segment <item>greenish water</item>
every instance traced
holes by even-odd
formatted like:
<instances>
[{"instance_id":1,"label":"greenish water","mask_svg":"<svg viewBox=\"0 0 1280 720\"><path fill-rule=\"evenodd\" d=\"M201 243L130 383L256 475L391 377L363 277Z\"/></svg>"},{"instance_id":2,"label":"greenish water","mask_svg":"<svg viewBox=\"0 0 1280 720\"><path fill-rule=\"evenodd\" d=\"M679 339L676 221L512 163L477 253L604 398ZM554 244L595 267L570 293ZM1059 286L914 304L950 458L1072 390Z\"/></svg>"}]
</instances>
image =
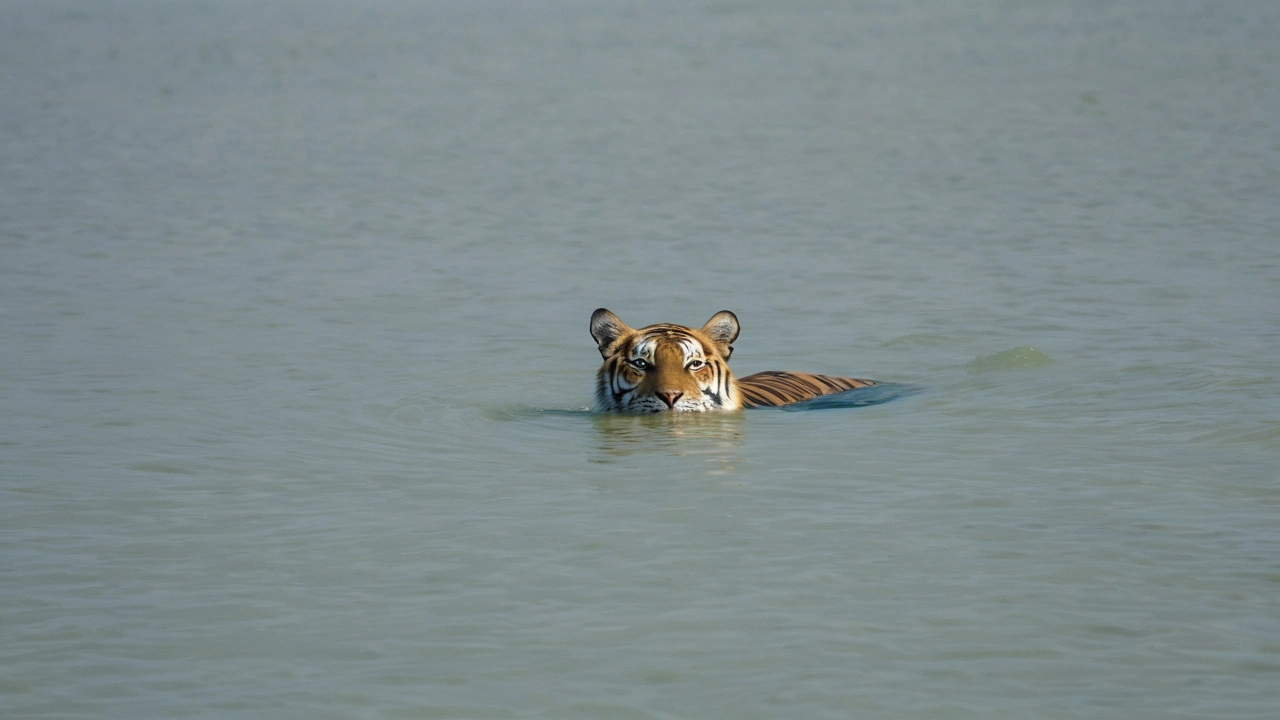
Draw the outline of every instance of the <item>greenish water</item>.
<instances>
[{"instance_id":1,"label":"greenish water","mask_svg":"<svg viewBox=\"0 0 1280 720\"><path fill-rule=\"evenodd\" d=\"M865 4L471 3L17 2L0 13L0 541L0 716L11 718L1273 718L1280 710L1280 169L1277 12L1272 3ZM726 308L743 322L732 365L740 375L773 368L868 377L887 383L803 412L760 410L707 417L626 417L586 413L599 360L586 322L603 305L631 324L700 322Z\"/></svg>"}]
</instances>

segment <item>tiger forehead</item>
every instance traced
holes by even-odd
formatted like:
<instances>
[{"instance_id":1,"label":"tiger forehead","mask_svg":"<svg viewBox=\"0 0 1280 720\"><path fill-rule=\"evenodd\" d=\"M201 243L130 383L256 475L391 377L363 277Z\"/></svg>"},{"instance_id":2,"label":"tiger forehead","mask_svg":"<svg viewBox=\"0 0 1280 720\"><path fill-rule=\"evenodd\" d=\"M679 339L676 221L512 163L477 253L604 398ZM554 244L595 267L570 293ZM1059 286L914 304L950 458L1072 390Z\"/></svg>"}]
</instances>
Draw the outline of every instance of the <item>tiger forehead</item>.
<instances>
[{"instance_id":1,"label":"tiger forehead","mask_svg":"<svg viewBox=\"0 0 1280 720\"><path fill-rule=\"evenodd\" d=\"M660 346L674 346L680 350L686 360L704 356L706 351L702 343L685 329L676 327L670 327L655 330L645 328L634 343L629 354L633 357L640 357L652 359Z\"/></svg>"}]
</instances>

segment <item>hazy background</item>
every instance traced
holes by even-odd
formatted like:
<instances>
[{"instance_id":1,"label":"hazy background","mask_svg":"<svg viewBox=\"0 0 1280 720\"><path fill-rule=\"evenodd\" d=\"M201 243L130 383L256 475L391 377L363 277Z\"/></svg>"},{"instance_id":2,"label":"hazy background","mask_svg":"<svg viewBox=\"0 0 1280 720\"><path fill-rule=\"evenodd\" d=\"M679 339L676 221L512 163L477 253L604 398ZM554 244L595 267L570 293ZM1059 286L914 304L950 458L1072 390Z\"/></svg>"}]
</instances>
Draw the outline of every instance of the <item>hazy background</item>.
<instances>
[{"instance_id":1,"label":"hazy background","mask_svg":"<svg viewBox=\"0 0 1280 720\"><path fill-rule=\"evenodd\" d=\"M1274 2L532 2L0 1L0 714L7 717L610 718L1272 718L1280 711L1280 132L1280 9ZM722 308L741 317L734 368L836 372L921 385L923 395L868 409L653 420L586 415L597 358L586 320L601 305L637 326L664 320L698 325Z\"/></svg>"}]
</instances>

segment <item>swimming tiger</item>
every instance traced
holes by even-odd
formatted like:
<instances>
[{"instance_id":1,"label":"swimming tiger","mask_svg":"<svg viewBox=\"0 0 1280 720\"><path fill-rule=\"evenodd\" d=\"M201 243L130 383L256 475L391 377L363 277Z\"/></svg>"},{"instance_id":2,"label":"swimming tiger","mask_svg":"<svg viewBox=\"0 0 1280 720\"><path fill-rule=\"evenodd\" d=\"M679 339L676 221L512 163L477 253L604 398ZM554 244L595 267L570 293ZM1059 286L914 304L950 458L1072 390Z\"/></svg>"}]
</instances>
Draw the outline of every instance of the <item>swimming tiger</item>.
<instances>
[{"instance_id":1,"label":"swimming tiger","mask_svg":"<svg viewBox=\"0 0 1280 720\"><path fill-rule=\"evenodd\" d=\"M727 366L740 330L738 319L730 310L716 313L699 329L664 323L633 330L607 309L599 308L591 316L590 331L604 360L596 381L595 410L637 413L672 411L699 412L786 405L837 392L876 385L876 381L787 371L765 371L736 379Z\"/></svg>"}]
</instances>

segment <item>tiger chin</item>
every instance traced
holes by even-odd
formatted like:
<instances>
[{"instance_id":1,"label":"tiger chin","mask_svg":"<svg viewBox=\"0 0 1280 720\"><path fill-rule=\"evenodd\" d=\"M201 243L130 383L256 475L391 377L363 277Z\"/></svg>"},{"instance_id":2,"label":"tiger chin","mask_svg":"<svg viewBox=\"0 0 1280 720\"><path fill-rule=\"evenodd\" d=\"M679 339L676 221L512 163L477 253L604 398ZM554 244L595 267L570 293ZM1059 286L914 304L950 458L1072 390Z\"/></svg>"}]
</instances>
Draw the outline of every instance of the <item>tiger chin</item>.
<instances>
[{"instance_id":1,"label":"tiger chin","mask_svg":"<svg viewBox=\"0 0 1280 720\"><path fill-rule=\"evenodd\" d=\"M727 310L716 313L699 329L664 323L633 329L608 310L600 307L591 315L590 330L604 361L597 375L594 411L636 413L733 411L745 408L783 406L834 393L875 385L876 381L787 371L767 371L735 379L727 364L741 328L735 314Z\"/></svg>"}]
</instances>

